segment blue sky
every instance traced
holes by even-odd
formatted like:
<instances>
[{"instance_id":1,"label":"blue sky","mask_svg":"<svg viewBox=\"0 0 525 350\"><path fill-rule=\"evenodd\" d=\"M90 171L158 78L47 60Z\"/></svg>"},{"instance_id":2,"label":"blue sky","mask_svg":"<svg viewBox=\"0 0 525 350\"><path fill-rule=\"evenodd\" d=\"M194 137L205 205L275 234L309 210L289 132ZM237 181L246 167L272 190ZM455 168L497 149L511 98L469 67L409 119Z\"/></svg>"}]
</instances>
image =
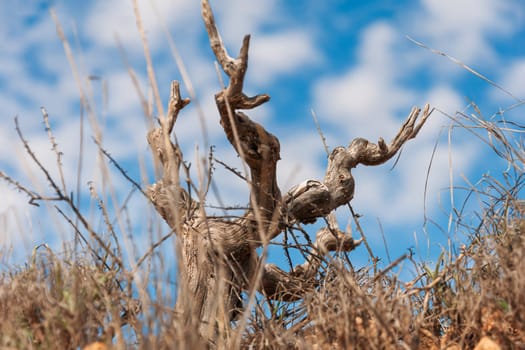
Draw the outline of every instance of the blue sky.
<instances>
[{"instance_id":1,"label":"blue sky","mask_svg":"<svg viewBox=\"0 0 525 350\"><path fill-rule=\"evenodd\" d=\"M392 139L413 105L423 106L427 102L437 109L418 137L407 144L393 170L393 161L378 167L359 167L353 171L357 184L353 208L363 216L361 223L377 255L385 256L382 230L393 260L413 246L421 259L432 259L440 248L465 239L447 226L451 206L462 205L461 190L451 200L448 188L478 182L484 174L499 174L507 167L471 134L450 128L449 116L460 110L470 115L469 100L479 105L486 118L525 98L525 5L521 0L322 1L255 1L227 0L211 2L221 34L231 54L237 53L244 33L252 34L250 63L246 85L248 93L270 93L272 101L249 115L280 137L282 158L279 164L279 183L283 192L308 178L323 178L327 157L310 113L314 110L330 148L347 144L355 137ZM42 191L49 191L46 183L26 157L14 130L13 116L17 115L26 137L45 165L55 169L56 160L43 127L40 106L47 108L59 147L64 152L63 167L68 190L76 190L80 119L79 91L49 11L53 7L73 50L83 91L88 95L95 112L85 118L83 172L80 184L82 198L89 199L88 180L101 193L109 189L108 203L123 201L131 188L112 167L104 165L90 136L99 135L105 148L138 180L152 182L151 160L145 137L147 127L137 94L117 47L117 36L145 94L149 96L144 56L133 13L132 1L101 0L85 2L8 0L0 3L0 37L3 44L0 54L0 169ZM214 145L217 158L237 168L243 168L219 127L213 96L220 86L201 18L198 0L139 0L162 98L166 103L170 81L182 77L170 51L164 27L168 29L187 70L192 89L183 83L183 94L193 98L192 104L183 111L176 126L177 136L197 180L200 160L207 152L206 145ZM1 247L13 251L1 260L18 262L36 245L45 241L56 247L73 237L70 229L44 209L27 205L27 198L0 182L3 200L0 204ZM219 166L214 179L226 204L245 204L248 197L247 187ZM127 210L137 223L133 233L138 246L146 247L149 238L143 232L152 210L144 199L134 194ZM464 62L513 94L513 98L447 59L412 43L407 36ZM353 226L348 210L337 210L340 227ZM366 251L362 247L352 254L359 263L367 264ZM424 225L424 200L427 216L439 223L442 229ZM519 120L520 108L506 113L507 118ZM100 135L91 125L91 117L101 125ZM282 253L273 249L270 258L280 259ZM426 175L432 159L425 200ZM209 139L204 142L202 118ZM95 205L85 207L96 214ZM212 195L210 204L218 203Z\"/></svg>"}]
</instances>

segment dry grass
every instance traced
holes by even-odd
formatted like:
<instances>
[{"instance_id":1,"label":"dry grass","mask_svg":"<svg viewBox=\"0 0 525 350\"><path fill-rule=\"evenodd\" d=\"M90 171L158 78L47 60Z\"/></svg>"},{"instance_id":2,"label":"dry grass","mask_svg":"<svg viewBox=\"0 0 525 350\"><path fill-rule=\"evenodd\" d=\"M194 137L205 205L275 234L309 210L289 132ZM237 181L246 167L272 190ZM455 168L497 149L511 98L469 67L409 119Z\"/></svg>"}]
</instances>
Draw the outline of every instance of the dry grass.
<instances>
[{"instance_id":1,"label":"dry grass","mask_svg":"<svg viewBox=\"0 0 525 350\"><path fill-rule=\"evenodd\" d=\"M457 114L459 126L473 130L490 131L491 138L484 139L497 154L509 162L509 171L505 174L506 184L488 177L471 191L483 199L475 226L464 226L460 215L456 220L463 234L468 233L469 240L456 254L443 253L437 268L421 265L408 256L399 259L412 262L419 276L411 282L400 281L391 269L374 272L372 267L355 271L345 256L320 257L326 260L317 277L319 286L303 300L292 304L271 302L260 296L245 330L233 330L242 334L241 348L264 349L296 348L301 349L454 349L473 349L483 337L489 337L504 349L525 348L525 238L525 201L519 197L524 185L519 134L524 129L521 125L512 130L500 128L495 124ZM91 253L81 256L65 252L59 256L46 246L36 247L27 265L17 268L13 267L4 272L0 281L0 344L2 348L24 349L79 348L98 340L112 348L167 349L176 346L187 348L203 348L191 326L184 326L172 309L173 302L161 285L161 279L150 279L147 285L135 281L130 269L123 266L123 256L108 253L116 250L106 245L101 246L103 236L92 230L87 222L85 227L76 227L78 234L88 230L92 239L83 238ZM162 274L161 264L149 263L149 274ZM62 194L64 206L74 206L73 202ZM29 191L35 200L46 200Z\"/></svg>"},{"instance_id":2,"label":"dry grass","mask_svg":"<svg viewBox=\"0 0 525 350\"><path fill-rule=\"evenodd\" d=\"M523 178L524 162L523 125L508 124L501 113L488 121L479 114L475 116L455 115L456 127L470 131L509 165L501 180L488 178L469 190L482 199L476 213L478 219L468 226L463 223L461 213L455 213L456 226L469 238L459 252L443 252L438 267L422 265L406 255L381 272L367 266L356 271L346 256L317 257L325 260L316 277L319 285L302 301L289 304L267 300L260 294L244 330L233 322L231 330L242 336L241 349L473 349L483 337L489 337L503 349L525 349L525 228L525 202L521 197L525 183ZM173 289L165 278L167 257L157 254L157 248L169 235L152 243L145 259L140 259L140 266L125 266L120 235L107 236L97 231L82 210L64 190L64 179L54 179L34 155L21 130L17 128L26 150L51 185L53 196L41 196L0 171L0 177L30 197L32 203L53 200L67 224L74 228L75 240L82 243L86 254L80 255L69 252L54 252L45 246L36 247L26 266L7 268L0 277L0 347L7 349L78 349L93 343L93 348L138 349L204 348L193 326L184 324L174 312ZM412 281L400 281L392 268L401 261L410 262L419 275ZM99 201L101 220L106 223L105 232L120 232L111 223L109 210ZM49 137L60 168L60 154L49 127ZM219 333L215 343L219 348L223 346L227 334Z\"/></svg>"}]
</instances>

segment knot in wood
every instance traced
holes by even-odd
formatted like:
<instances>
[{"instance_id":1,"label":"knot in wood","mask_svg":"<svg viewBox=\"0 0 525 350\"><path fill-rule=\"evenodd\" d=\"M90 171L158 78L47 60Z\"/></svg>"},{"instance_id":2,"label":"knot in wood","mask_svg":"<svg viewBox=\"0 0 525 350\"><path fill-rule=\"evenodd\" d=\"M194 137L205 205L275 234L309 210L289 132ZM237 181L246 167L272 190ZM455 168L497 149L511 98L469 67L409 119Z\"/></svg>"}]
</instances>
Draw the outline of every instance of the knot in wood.
<instances>
[{"instance_id":1,"label":"knot in wood","mask_svg":"<svg viewBox=\"0 0 525 350\"><path fill-rule=\"evenodd\" d=\"M343 205L350 201L353 197L355 189L355 182L350 170L345 169L341 169L334 181L329 184L330 190L334 204L337 206Z\"/></svg>"},{"instance_id":2,"label":"knot in wood","mask_svg":"<svg viewBox=\"0 0 525 350\"><path fill-rule=\"evenodd\" d=\"M322 182L315 180L307 180L289 190L285 197L285 202L287 211L292 218L299 220L304 223L308 223L315 222L316 218L326 215L331 211L331 203L332 199L328 187Z\"/></svg>"}]
</instances>

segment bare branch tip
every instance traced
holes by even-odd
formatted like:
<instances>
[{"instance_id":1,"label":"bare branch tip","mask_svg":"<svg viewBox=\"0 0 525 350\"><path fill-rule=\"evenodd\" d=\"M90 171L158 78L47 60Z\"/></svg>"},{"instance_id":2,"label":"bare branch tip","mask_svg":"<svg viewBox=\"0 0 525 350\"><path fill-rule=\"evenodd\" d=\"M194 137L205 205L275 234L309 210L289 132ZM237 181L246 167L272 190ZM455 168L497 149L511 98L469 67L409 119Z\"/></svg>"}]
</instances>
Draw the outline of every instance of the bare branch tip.
<instances>
[{"instance_id":1,"label":"bare branch tip","mask_svg":"<svg viewBox=\"0 0 525 350\"><path fill-rule=\"evenodd\" d=\"M250 38L251 38L250 34L248 34L244 36L242 46L241 46L239 58L244 62L247 60L250 42Z\"/></svg>"},{"instance_id":2,"label":"bare branch tip","mask_svg":"<svg viewBox=\"0 0 525 350\"><path fill-rule=\"evenodd\" d=\"M431 110L430 105L430 104L426 103L428 104L425 104L423 111L423 116L426 120L426 117L430 116L430 113L431 115L434 109L433 107Z\"/></svg>"},{"instance_id":3,"label":"bare branch tip","mask_svg":"<svg viewBox=\"0 0 525 350\"><path fill-rule=\"evenodd\" d=\"M207 18L211 13L211 7L208 0L202 0L201 3L202 13L203 17Z\"/></svg>"},{"instance_id":4,"label":"bare branch tip","mask_svg":"<svg viewBox=\"0 0 525 350\"><path fill-rule=\"evenodd\" d=\"M388 147L385 142L383 138L381 136L378 141L378 145L381 151L384 152L388 151Z\"/></svg>"},{"instance_id":5,"label":"bare branch tip","mask_svg":"<svg viewBox=\"0 0 525 350\"><path fill-rule=\"evenodd\" d=\"M410 115L412 118L414 117L418 118L417 117L420 113L421 109L417 106L414 106L411 111Z\"/></svg>"},{"instance_id":6,"label":"bare branch tip","mask_svg":"<svg viewBox=\"0 0 525 350\"><path fill-rule=\"evenodd\" d=\"M184 100L181 96L180 89L180 84L177 80L173 80L171 84L170 98L174 100L176 105L179 110L183 108L190 103L191 100L188 98L184 98Z\"/></svg>"},{"instance_id":7,"label":"bare branch tip","mask_svg":"<svg viewBox=\"0 0 525 350\"><path fill-rule=\"evenodd\" d=\"M177 80L173 80L171 84L171 86L170 95L173 96L179 95L180 87L180 85L178 81Z\"/></svg>"}]
</instances>

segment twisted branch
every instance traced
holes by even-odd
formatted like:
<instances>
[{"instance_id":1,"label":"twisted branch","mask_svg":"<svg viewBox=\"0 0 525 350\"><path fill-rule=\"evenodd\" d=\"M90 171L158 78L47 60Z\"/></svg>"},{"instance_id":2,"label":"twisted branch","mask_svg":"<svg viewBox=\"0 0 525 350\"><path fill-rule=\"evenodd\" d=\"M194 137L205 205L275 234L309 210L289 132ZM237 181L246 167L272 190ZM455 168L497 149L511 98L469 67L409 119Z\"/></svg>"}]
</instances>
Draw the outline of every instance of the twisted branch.
<instances>
[{"instance_id":1,"label":"twisted branch","mask_svg":"<svg viewBox=\"0 0 525 350\"><path fill-rule=\"evenodd\" d=\"M244 37L238 57L230 57L220 37L208 0L202 0L202 14L212 49L218 62L229 79L227 85L215 95L221 125L231 145L249 169L250 205L244 216L232 221L207 216L203 209L197 212L199 205L179 184L179 172L182 161L182 153L176 141L170 139L178 114L190 101L181 98L178 82L172 83L167 119L160 118L160 126L149 133L147 137L155 159L163 168L163 178L148 188L147 193L154 206L181 240L181 284L177 306L185 322L195 324L202 338L212 339L219 329L224 329L242 308L242 290L248 290L251 302L257 288L269 298L290 301L302 298L319 283L318 273L331 252L349 252L362 242L339 230L333 215L329 216L328 226L318 232L305 263L286 272L271 264L264 265L264 255L259 260L255 249L295 223L310 223L321 217L326 217L336 208L349 202L353 198L355 184L350 170L359 164L378 165L390 160L407 141L415 137L431 113L427 104L420 119L420 109L414 108L396 136L388 146L381 137L376 145L362 138L354 139L348 147L336 147L329 156L327 170L323 180L308 180L294 187L282 199L276 176L277 163L280 158L280 146L278 138L240 111L258 107L271 99L266 93L249 97L242 91L248 66L249 34ZM243 313L249 316L249 310Z\"/></svg>"},{"instance_id":2,"label":"twisted branch","mask_svg":"<svg viewBox=\"0 0 525 350\"><path fill-rule=\"evenodd\" d=\"M228 86L217 94L215 98L220 117L220 122L229 141L240 156L250 168L250 179L252 210L245 216L245 220L254 221L256 216L259 225L257 231L263 230L265 237L273 238L279 231L269 228L275 219L281 196L276 177L277 162L280 158L280 147L278 139L270 133L261 125L253 121L245 114L237 110L255 108L268 101L270 97L266 94L261 94L251 97L244 94L243 89L244 80L248 65L248 54L250 35L245 35L238 58L233 58L229 56L216 27L214 17L208 1L202 0L202 14L208 34L211 47L221 67L229 78Z\"/></svg>"},{"instance_id":3,"label":"twisted branch","mask_svg":"<svg viewBox=\"0 0 525 350\"><path fill-rule=\"evenodd\" d=\"M182 99L180 93L180 87L178 81L173 81L171 87L167 118L160 118L159 121L160 126L150 131L146 137L153 153L155 164L161 164L163 169L163 178L147 188L146 193L158 212L176 233L180 232L180 227L184 220L189 219L193 213L188 210L196 205L185 190L180 186L179 179L179 172L183 156L178 144L171 141L170 136L179 113L184 107L190 103L190 99Z\"/></svg>"},{"instance_id":4,"label":"twisted branch","mask_svg":"<svg viewBox=\"0 0 525 350\"><path fill-rule=\"evenodd\" d=\"M310 223L321 217L325 216L338 207L347 203L353 198L355 183L351 172L358 164L369 165L380 165L392 158L407 141L416 137L418 133L432 112L428 104L424 107L422 116L418 121L421 111L418 107L414 107L394 139L387 145L381 137L376 145L362 138L355 138L347 148L343 147L336 147L329 156L327 169L323 181L313 180L308 180L289 190L284 197L285 208L283 210L287 215L289 219L304 223Z\"/></svg>"}]
</instances>

